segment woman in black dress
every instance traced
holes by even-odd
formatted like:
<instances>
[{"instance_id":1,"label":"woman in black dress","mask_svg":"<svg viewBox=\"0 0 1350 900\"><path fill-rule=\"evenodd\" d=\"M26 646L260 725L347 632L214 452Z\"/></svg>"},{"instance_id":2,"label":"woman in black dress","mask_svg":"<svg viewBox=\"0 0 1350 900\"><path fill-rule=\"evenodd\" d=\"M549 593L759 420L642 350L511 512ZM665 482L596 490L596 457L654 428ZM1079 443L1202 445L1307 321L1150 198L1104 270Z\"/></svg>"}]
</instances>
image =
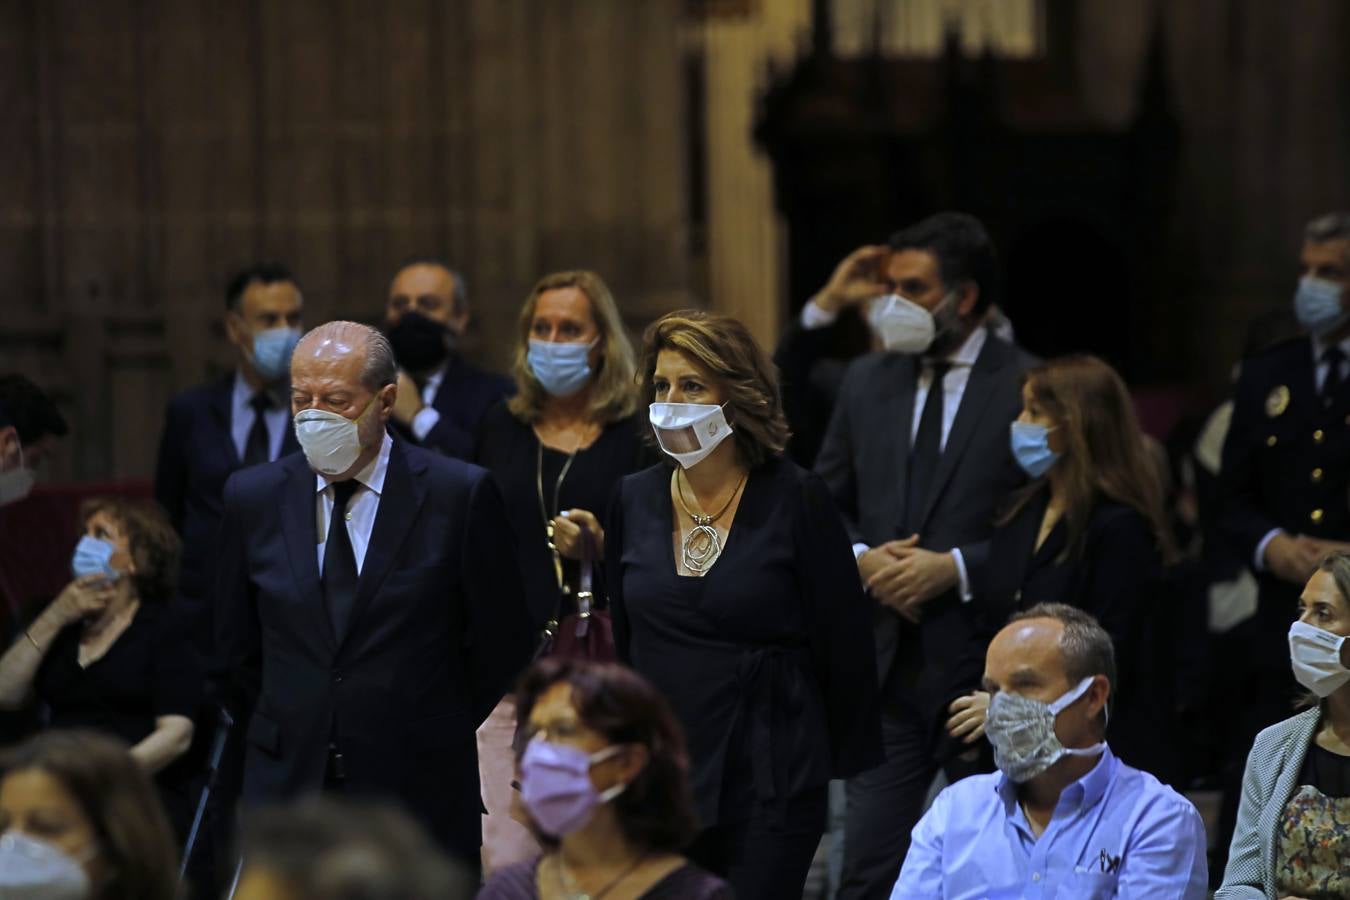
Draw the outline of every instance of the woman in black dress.
<instances>
[{"instance_id":1,"label":"woman in black dress","mask_svg":"<svg viewBox=\"0 0 1350 900\"><path fill-rule=\"evenodd\" d=\"M826 819L827 781L859 772L880 760L871 605L864 595L848 538L823 482L782 456L787 434L773 366L742 324L724 316L686 312L669 314L647 329L639 372L656 440L677 465L659 464L623 480L612 504L607 536L607 572L619 655L667 695L688 736L695 804L703 829L688 853L691 859L727 879L740 899L799 897Z\"/></svg>"},{"instance_id":2,"label":"woman in black dress","mask_svg":"<svg viewBox=\"0 0 1350 900\"><path fill-rule=\"evenodd\" d=\"M475 461L490 470L502 491L517 540L517 550L533 625L541 635L548 622L574 610L578 591L588 589L603 598L604 584L581 585L584 568L596 579L606 534L598 517L620 477L649 465L655 459L640 438L633 354L612 296L599 276L586 270L545 275L528 295L520 314L514 367L517 395L489 410L480 428ZM480 731L480 757L488 815L484 819L484 863L488 871L538 854L538 845L509 814L515 711L510 697L496 709Z\"/></svg>"},{"instance_id":3,"label":"woman in black dress","mask_svg":"<svg viewBox=\"0 0 1350 900\"><path fill-rule=\"evenodd\" d=\"M609 896L658 900L730 900L732 895L726 883L691 864L679 853L696 827L690 807L684 742L667 701L644 679L619 665L545 658L527 673L518 692L521 749L521 807L548 850L539 858L507 867L491 877L479 895L480 900L549 900Z\"/></svg>"},{"instance_id":4,"label":"woman in black dress","mask_svg":"<svg viewBox=\"0 0 1350 900\"><path fill-rule=\"evenodd\" d=\"M1150 456L1126 387L1113 368L1093 356L1072 356L1050 361L1028 371L1023 390L1023 411L1011 429L1012 452L1033 481L1013 495L992 536L987 583L971 584L980 630L992 636L1013 612L1044 602L1067 603L1092 613L1112 637L1120 670L1120 688L1113 706L1108 736L1115 753L1129 763L1167 780L1176 762L1170 746L1171 670L1164 620L1175 621L1161 606L1167 591L1165 562L1171 559L1172 545L1163 507L1162 474ZM971 743L981 737L987 695L977 691L952 703L948 732Z\"/></svg>"},{"instance_id":5,"label":"woman in black dress","mask_svg":"<svg viewBox=\"0 0 1350 900\"><path fill-rule=\"evenodd\" d=\"M202 665L171 602L178 565L179 541L160 509L120 498L89 500L82 509L84 532L73 559L74 581L29 625L0 660L0 706L14 710L35 698L47 706L50 728L91 729L112 734L128 742L134 757L156 780L173 824L184 832L190 817L192 776L183 757L191 744L202 685Z\"/></svg>"}]
</instances>

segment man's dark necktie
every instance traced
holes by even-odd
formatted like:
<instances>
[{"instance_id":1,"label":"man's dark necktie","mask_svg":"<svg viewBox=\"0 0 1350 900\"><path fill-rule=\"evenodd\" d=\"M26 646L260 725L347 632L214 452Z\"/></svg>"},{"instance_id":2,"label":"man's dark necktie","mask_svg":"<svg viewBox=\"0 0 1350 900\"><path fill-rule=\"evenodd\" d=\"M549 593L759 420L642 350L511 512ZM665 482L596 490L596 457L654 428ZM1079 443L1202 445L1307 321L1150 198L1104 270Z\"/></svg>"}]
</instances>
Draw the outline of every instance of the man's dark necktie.
<instances>
[{"instance_id":1,"label":"man's dark necktie","mask_svg":"<svg viewBox=\"0 0 1350 900\"><path fill-rule=\"evenodd\" d=\"M1322 359L1329 365L1323 385L1322 394L1324 407L1330 407L1340 392L1343 386L1342 365L1345 360L1345 353L1337 346L1333 346L1324 351Z\"/></svg>"},{"instance_id":2,"label":"man's dark necktie","mask_svg":"<svg viewBox=\"0 0 1350 900\"><path fill-rule=\"evenodd\" d=\"M265 416L266 411L273 405L270 396L266 391L259 391L248 401L256 416L247 436L243 459L243 466L251 466L268 462L270 458L270 436Z\"/></svg>"},{"instance_id":3,"label":"man's dark necktie","mask_svg":"<svg viewBox=\"0 0 1350 900\"><path fill-rule=\"evenodd\" d=\"M908 459L907 475L906 536L918 532L931 486L936 474L941 454L941 441L945 395L944 379L951 367L947 361L935 361L930 364L932 371L932 380L921 415L918 429Z\"/></svg>"},{"instance_id":4,"label":"man's dark necktie","mask_svg":"<svg viewBox=\"0 0 1350 900\"><path fill-rule=\"evenodd\" d=\"M358 574L354 553L347 527L347 511L350 500L360 485L356 479L333 483L334 501L329 522L322 579L325 600L334 632L340 642L349 627L357 590Z\"/></svg>"}]
</instances>

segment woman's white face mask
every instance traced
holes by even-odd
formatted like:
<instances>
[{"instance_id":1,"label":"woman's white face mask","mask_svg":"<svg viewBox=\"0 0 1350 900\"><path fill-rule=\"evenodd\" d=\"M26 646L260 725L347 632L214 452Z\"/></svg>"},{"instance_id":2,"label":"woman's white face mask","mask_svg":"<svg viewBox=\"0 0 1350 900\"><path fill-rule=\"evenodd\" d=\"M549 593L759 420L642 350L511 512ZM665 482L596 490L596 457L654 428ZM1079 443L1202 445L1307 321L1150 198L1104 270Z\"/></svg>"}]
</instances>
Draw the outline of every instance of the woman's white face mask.
<instances>
[{"instance_id":1,"label":"woman's white face mask","mask_svg":"<svg viewBox=\"0 0 1350 900\"><path fill-rule=\"evenodd\" d=\"M726 419L721 405L709 404L652 402L649 409L649 419L661 449L686 469L692 468L714 451L719 444L734 432Z\"/></svg>"}]
</instances>

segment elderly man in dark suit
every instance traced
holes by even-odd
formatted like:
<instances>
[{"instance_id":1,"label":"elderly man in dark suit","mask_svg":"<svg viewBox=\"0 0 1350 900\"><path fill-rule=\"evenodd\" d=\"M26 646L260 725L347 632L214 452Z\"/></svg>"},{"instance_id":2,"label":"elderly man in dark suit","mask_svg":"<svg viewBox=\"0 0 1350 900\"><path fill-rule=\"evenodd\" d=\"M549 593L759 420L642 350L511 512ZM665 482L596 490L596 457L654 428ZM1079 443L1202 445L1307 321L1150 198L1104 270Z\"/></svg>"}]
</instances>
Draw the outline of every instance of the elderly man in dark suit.
<instances>
[{"instance_id":1,"label":"elderly man in dark suit","mask_svg":"<svg viewBox=\"0 0 1350 900\"><path fill-rule=\"evenodd\" d=\"M473 457L479 424L489 408L515 391L510 379L472 366L459 355L458 348L472 318L464 278L444 263L432 258L418 258L401 267L390 284L384 323L400 369L398 402L393 412L395 425L405 437L443 454L467 460Z\"/></svg>"},{"instance_id":2,"label":"elderly man in dark suit","mask_svg":"<svg viewBox=\"0 0 1350 900\"><path fill-rule=\"evenodd\" d=\"M386 428L397 400L397 373L390 344L380 332L351 322L333 322L309 332L296 349L291 370L291 404L302 453L234 474L226 484L216 609L219 675L228 682L229 704L247 721L243 795L246 803L276 800L318 790L384 795L402 802L444 844L467 860L476 859L480 842L480 800L475 731L527 662L533 646L512 538L500 493L486 471L392 438Z\"/></svg>"},{"instance_id":3,"label":"elderly man in dark suit","mask_svg":"<svg viewBox=\"0 0 1350 900\"><path fill-rule=\"evenodd\" d=\"M981 672L970 590L986 564L996 506L1023 478L1010 453L1010 424L1021 410L1020 377L1034 360L984 327L993 292L995 262L992 242L977 219L960 213L941 213L896 234L873 267L858 267L857 278L881 283L890 293L873 302L869 318L887 351L862 357L850 366L815 466L831 489L850 530L862 578L877 602L876 631L879 676L882 680L884 764L849 781L841 898L889 898L930 782L941 764L952 778L971 773L971 762L941 731L948 703L977 686Z\"/></svg>"},{"instance_id":4,"label":"elderly man in dark suit","mask_svg":"<svg viewBox=\"0 0 1350 900\"><path fill-rule=\"evenodd\" d=\"M189 617L192 636L202 654L209 652L211 629L209 600L216 536L220 525L222 489L228 476L241 468L271 461L298 449L291 429L287 382L290 352L301 335L303 299L298 281L284 265L264 262L244 269L232 276L226 288L226 335L235 352L235 370L224 377L176 395L169 404L159 449L155 477L155 495L184 541L178 588L182 611Z\"/></svg>"}]
</instances>

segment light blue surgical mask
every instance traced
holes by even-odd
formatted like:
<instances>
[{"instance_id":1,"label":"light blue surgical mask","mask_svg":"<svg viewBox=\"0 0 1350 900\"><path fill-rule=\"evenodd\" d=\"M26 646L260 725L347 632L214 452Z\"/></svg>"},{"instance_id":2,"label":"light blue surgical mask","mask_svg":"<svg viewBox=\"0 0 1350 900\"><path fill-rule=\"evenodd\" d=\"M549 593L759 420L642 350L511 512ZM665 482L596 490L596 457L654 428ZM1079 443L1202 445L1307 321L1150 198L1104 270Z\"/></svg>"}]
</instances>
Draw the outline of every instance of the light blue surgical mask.
<instances>
[{"instance_id":1,"label":"light blue surgical mask","mask_svg":"<svg viewBox=\"0 0 1350 900\"><path fill-rule=\"evenodd\" d=\"M1295 297L1295 311L1298 322L1311 333L1319 337L1325 336L1339 329L1349 318L1342 308L1341 299L1344 289L1342 285L1333 281L1308 276L1301 279Z\"/></svg>"},{"instance_id":2,"label":"light blue surgical mask","mask_svg":"<svg viewBox=\"0 0 1350 900\"><path fill-rule=\"evenodd\" d=\"M72 558L72 571L75 577L99 574L114 578L119 574L111 565L110 560L115 551L114 545L105 540L86 535L78 542Z\"/></svg>"},{"instance_id":3,"label":"light blue surgical mask","mask_svg":"<svg viewBox=\"0 0 1350 900\"><path fill-rule=\"evenodd\" d=\"M560 397L570 396L585 386L592 376L588 360L589 351L594 347L598 338L586 344L530 340L527 358L530 368L535 377L550 395Z\"/></svg>"},{"instance_id":4,"label":"light blue surgical mask","mask_svg":"<svg viewBox=\"0 0 1350 900\"><path fill-rule=\"evenodd\" d=\"M1048 436L1051 429L1039 424L1015 421L1011 425L1011 436L1010 443L1013 456L1024 471L1033 478L1039 478L1047 473L1060 458L1060 454L1050 449L1048 442Z\"/></svg>"},{"instance_id":5,"label":"light blue surgical mask","mask_svg":"<svg viewBox=\"0 0 1350 900\"><path fill-rule=\"evenodd\" d=\"M292 354L302 335L298 329L281 327L270 329L255 334L253 342L253 365L266 382L271 383L279 381L288 375Z\"/></svg>"}]
</instances>

